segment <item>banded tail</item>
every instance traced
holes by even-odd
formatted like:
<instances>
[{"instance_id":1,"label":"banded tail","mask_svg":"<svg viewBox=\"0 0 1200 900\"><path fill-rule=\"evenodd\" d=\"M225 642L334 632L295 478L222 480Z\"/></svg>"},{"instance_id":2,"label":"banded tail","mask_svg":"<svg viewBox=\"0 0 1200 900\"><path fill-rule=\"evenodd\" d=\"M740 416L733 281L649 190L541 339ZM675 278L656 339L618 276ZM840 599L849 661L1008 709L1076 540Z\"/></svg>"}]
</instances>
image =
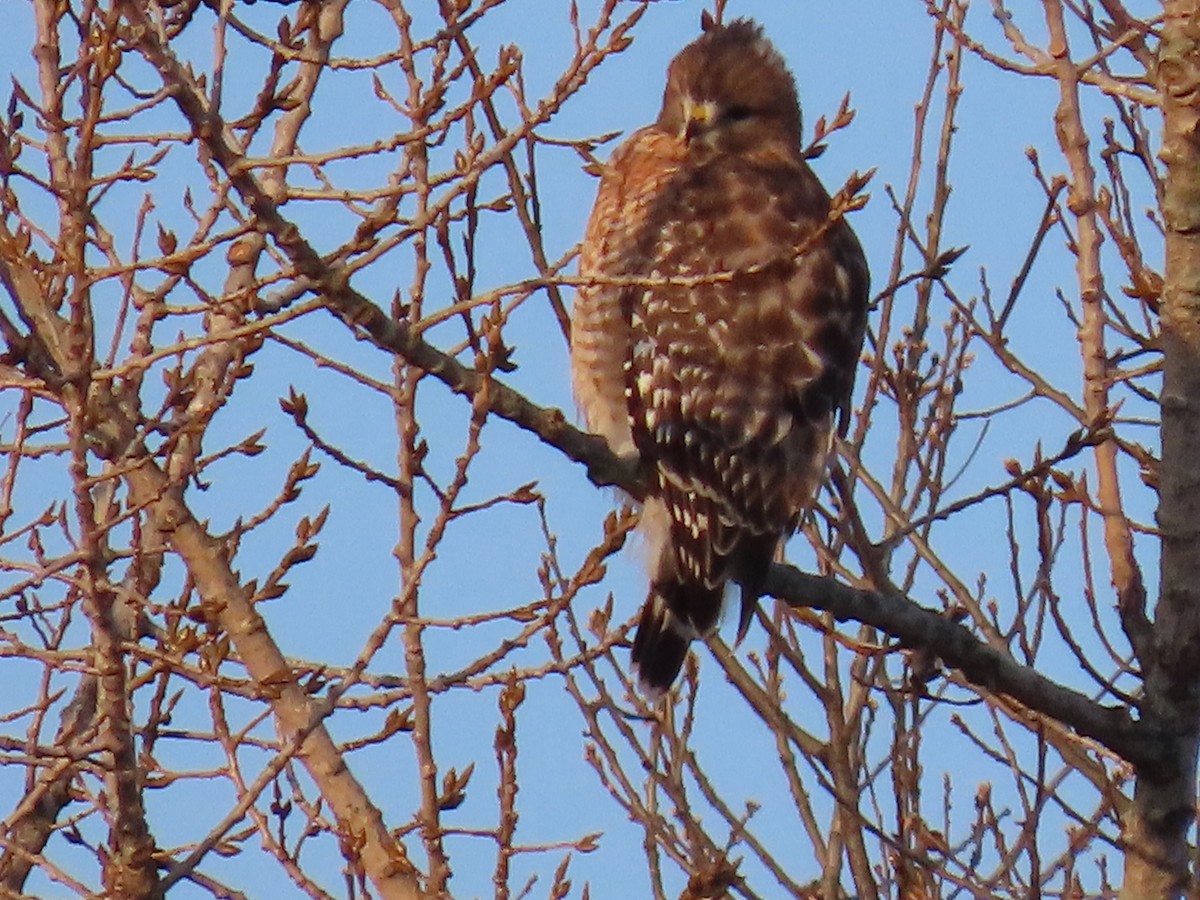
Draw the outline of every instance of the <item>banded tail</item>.
<instances>
[{"instance_id":1,"label":"banded tail","mask_svg":"<svg viewBox=\"0 0 1200 900\"><path fill-rule=\"evenodd\" d=\"M655 699L667 691L680 672L692 640L703 640L717 629L723 604L726 585L724 577L713 583L707 580L692 580L681 576L674 561L676 550L668 545L662 549L656 577L652 579L649 593L641 612L632 648L632 661L637 670L639 685L648 698ZM742 582L740 611L736 642L740 643L748 630L777 541L774 537L757 536L742 541L730 561L721 560L721 569L732 568L739 573Z\"/></svg>"}]
</instances>

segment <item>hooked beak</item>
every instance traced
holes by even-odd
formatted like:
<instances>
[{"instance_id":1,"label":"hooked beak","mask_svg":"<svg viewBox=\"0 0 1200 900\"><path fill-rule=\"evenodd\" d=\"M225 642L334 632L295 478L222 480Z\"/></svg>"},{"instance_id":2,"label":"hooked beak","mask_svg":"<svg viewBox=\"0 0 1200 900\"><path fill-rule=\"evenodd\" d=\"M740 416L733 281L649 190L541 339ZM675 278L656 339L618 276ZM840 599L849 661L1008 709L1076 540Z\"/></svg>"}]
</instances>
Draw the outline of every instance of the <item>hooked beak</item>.
<instances>
[{"instance_id":1,"label":"hooked beak","mask_svg":"<svg viewBox=\"0 0 1200 900\"><path fill-rule=\"evenodd\" d=\"M717 116L717 111L715 102L708 100L696 102L690 97L685 96L683 101L684 123L684 138L689 142L709 129L716 120Z\"/></svg>"}]
</instances>

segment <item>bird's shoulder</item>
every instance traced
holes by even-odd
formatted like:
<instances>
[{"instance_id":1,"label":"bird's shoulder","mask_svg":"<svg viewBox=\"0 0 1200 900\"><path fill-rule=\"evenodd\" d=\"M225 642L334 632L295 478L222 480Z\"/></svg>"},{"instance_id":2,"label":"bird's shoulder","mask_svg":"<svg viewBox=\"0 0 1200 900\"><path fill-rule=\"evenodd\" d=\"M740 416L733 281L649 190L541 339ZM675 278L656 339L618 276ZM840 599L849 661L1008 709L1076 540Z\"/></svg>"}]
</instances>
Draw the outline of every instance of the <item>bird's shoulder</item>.
<instances>
[{"instance_id":1,"label":"bird's shoulder","mask_svg":"<svg viewBox=\"0 0 1200 900\"><path fill-rule=\"evenodd\" d=\"M582 272L625 269L639 235L668 184L674 179L687 153L680 138L652 125L638 130L617 147L608 161L601 168L601 181L588 223L582 248L581 267Z\"/></svg>"}]
</instances>

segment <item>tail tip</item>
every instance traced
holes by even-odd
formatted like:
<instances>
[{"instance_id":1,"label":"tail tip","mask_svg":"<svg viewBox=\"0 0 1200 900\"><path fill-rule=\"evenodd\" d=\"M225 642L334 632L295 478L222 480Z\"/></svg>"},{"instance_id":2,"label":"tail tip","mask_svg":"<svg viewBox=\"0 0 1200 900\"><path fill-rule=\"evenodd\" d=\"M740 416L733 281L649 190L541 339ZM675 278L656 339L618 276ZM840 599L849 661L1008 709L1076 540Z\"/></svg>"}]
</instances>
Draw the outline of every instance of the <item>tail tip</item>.
<instances>
[{"instance_id":1,"label":"tail tip","mask_svg":"<svg viewBox=\"0 0 1200 900\"><path fill-rule=\"evenodd\" d=\"M639 689L651 702L655 701L668 691L681 670L694 634L665 605L656 594L651 594L643 608L632 647L632 662L637 672Z\"/></svg>"},{"instance_id":2,"label":"tail tip","mask_svg":"<svg viewBox=\"0 0 1200 900\"><path fill-rule=\"evenodd\" d=\"M633 662L637 672L639 688L644 696L652 702L656 701L668 692L682 668L686 657L690 641L677 634L660 635L660 640L646 648L646 653L634 657Z\"/></svg>"}]
</instances>

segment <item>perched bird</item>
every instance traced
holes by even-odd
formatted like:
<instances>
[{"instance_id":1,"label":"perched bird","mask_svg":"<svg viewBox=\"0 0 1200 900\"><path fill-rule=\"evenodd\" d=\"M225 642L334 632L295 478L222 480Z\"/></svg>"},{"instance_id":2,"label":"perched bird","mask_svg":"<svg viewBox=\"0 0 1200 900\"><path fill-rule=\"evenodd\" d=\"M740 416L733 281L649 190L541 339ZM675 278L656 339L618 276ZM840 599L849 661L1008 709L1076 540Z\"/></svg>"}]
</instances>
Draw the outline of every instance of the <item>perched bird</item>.
<instances>
[{"instance_id":1,"label":"perched bird","mask_svg":"<svg viewBox=\"0 0 1200 900\"><path fill-rule=\"evenodd\" d=\"M729 579L742 583L742 637L780 542L793 532L821 484L838 417L844 434L868 305L868 268L860 244L806 163L801 148L801 117L795 83L778 52L755 23L744 19L721 25L704 16L701 35L672 60L658 121L636 132L617 149L605 169L582 249L581 276L596 279L579 290L572 312L572 378L576 399L589 428L604 437L616 454L636 454L648 471L652 490L643 507L642 526L650 552L650 585L631 653L642 688L652 696L669 688L683 664L690 642L714 632Z\"/></svg>"}]
</instances>

